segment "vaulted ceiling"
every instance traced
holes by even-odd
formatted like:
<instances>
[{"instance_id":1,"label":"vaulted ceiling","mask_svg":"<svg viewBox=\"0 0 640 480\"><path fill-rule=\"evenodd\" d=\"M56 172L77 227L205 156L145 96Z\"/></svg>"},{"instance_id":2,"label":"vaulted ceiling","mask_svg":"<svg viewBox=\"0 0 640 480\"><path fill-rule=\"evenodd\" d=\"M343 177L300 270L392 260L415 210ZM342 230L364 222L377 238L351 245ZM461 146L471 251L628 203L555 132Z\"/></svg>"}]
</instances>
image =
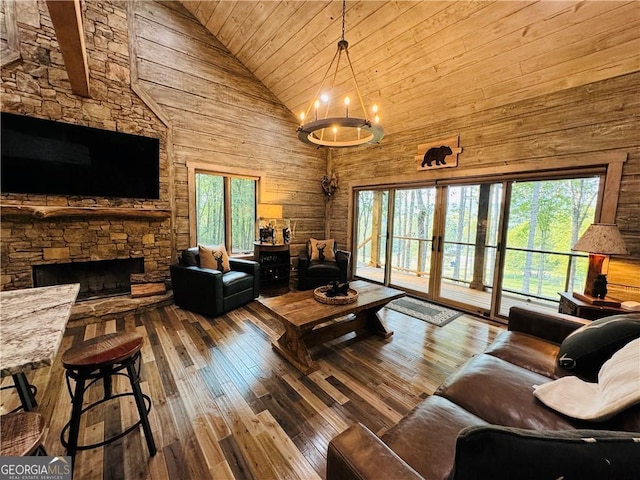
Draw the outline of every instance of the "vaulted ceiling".
<instances>
[{"instance_id":1,"label":"vaulted ceiling","mask_svg":"<svg viewBox=\"0 0 640 480\"><path fill-rule=\"evenodd\" d=\"M358 83L368 109L374 102L380 106L382 122L387 134L420 127L433 121L443 120L640 70L640 2L594 1L495 1L458 2L412 1L348 1L345 34ZM297 116L308 108L316 93L341 37L342 1L182 1L183 5ZM334 96L356 96L347 70L341 68L335 83Z\"/></svg>"}]
</instances>

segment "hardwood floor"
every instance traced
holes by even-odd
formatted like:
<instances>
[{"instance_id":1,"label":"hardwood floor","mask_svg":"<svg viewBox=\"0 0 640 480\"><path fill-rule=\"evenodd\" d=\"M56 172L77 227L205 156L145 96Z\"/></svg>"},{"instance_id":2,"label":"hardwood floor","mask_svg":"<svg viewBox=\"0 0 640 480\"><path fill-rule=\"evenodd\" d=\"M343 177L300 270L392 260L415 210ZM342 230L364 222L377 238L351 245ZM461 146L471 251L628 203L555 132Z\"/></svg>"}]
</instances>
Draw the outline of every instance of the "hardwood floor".
<instances>
[{"instance_id":1,"label":"hardwood floor","mask_svg":"<svg viewBox=\"0 0 640 480\"><path fill-rule=\"evenodd\" d=\"M82 339L114 331L137 331L146 337L143 349L142 390L152 397L151 424L159 453L150 459L140 429L105 447L78 453L75 479L324 479L327 444L331 438L358 420L380 435L394 425L466 360L486 347L504 327L465 314L441 328L387 309L381 311L385 323L396 333L388 341L375 336L357 338L352 333L312 350L322 368L305 377L271 349L270 340L283 331L280 325L258 301L217 318L211 319L179 309L172 305L98 324L68 328L60 352ZM40 388L38 398L49 429L44 443L49 455L65 455L58 436L70 413L70 402L59 357L50 371L38 370L29 378ZM104 404L83 415L80 443L97 442L138 418L133 402L126 397ZM3 412L14 407L16 399L5 389L0 406ZM88 393L91 400L98 399L102 391L98 383ZM124 382L116 380L115 389L123 388Z\"/></svg>"}]
</instances>

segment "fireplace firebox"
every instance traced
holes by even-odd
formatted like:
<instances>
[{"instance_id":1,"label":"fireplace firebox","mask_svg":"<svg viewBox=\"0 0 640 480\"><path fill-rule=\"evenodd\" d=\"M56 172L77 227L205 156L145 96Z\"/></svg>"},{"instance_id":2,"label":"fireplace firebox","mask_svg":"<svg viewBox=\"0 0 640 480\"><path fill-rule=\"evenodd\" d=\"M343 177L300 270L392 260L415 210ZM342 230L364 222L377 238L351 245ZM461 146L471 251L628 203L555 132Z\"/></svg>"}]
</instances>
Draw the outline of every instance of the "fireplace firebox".
<instances>
[{"instance_id":1,"label":"fireplace firebox","mask_svg":"<svg viewBox=\"0 0 640 480\"><path fill-rule=\"evenodd\" d=\"M32 267L34 287L38 287L74 283L80 283L80 289L77 300L82 300L126 294L130 293L130 274L135 273L144 273L144 258L131 258L129 259L119 259L56 264L36 265Z\"/></svg>"}]
</instances>

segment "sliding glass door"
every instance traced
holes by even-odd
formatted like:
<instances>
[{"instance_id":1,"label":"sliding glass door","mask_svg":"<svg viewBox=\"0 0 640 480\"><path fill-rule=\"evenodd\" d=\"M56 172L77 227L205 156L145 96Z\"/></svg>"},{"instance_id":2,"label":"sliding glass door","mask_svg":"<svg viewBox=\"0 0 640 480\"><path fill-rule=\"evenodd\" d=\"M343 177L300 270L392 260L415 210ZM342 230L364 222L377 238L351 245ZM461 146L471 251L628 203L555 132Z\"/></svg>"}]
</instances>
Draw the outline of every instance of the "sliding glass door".
<instances>
[{"instance_id":1,"label":"sliding glass door","mask_svg":"<svg viewBox=\"0 0 640 480\"><path fill-rule=\"evenodd\" d=\"M365 279L384 284L388 283L386 271L388 214L389 214L389 190L365 190L357 192L356 203L356 239L354 269L354 275Z\"/></svg>"},{"instance_id":2,"label":"sliding glass door","mask_svg":"<svg viewBox=\"0 0 640 480\"><path fill-rule=\"evenodd\" d=\"M585 282L587 255L571 251L572 245L596 217L601 181L599 174L576 178L491 181L465 184L453 183L435 186L407 187L355 191L355 250L354 276L403 289L412 294L489 316L506 316L511 305L524 305L556 310L560 291L580 290Z\"/></svg>"},{"instance_id":3,"label":"sliding glass door","mask_svg":"<svg viewBox=\"0 0 640 480\"><path fill-rule=\"evenodd\" d=\"M397 189L394 194L393 209L393 228L391 234L391 268L389 274L389 285L415 291L426 295L430 289L429 284L431 279L433 240L433 230L435 211L435 186L415 189Z\"/></svg>"},{"instance_id":4,"label":"sliding glass door","mask_svg":"<svg viewBox=\"0 0 640 480\"><path fill-rule=\"evenodd\" d=\"M439 284L437 299L450 304L465 307L483 314L490 313L497 256L503 186L500 182L468 185L452 185L443 189L444 215L440 224L441 230L437 236L438 241L437 250L439 254Z\"/></svg>"},{"instance_id":5,"label":"sliding glass door","mask_svg":"<svg viewBox=\"0 0 640 480\"><path fill-rule=\"evenodd\" d=\"M579 237L595 219L600 182L599 176L583 178L514 182L510 184L510 205L505 238L503 272L498 301L500 315L507 315L510 307L514 305L536 305L557 308L558 292L583 290L587 270L588 256L570 250Z\"/></svg>"}]
</instances>

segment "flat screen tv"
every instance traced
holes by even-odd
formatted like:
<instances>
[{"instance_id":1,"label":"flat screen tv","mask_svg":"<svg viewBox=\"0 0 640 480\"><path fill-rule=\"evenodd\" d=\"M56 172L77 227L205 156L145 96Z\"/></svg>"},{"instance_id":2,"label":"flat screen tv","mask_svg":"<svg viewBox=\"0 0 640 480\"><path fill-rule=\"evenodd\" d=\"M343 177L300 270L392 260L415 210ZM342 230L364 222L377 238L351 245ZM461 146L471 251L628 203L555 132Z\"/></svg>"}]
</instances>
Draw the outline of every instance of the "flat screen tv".
<instances>
[{"instance_id":1,"label":"flat screen tv","mask_svg":"<svg viewBox=\"0 0 640 480\"><path fill-rule=\"evenodd\" d=\"M0 189L2 193L47 194L152 199L159 199L159 139L105 130L1 112L1 130Z\"/></svg>"}]
</instances>

